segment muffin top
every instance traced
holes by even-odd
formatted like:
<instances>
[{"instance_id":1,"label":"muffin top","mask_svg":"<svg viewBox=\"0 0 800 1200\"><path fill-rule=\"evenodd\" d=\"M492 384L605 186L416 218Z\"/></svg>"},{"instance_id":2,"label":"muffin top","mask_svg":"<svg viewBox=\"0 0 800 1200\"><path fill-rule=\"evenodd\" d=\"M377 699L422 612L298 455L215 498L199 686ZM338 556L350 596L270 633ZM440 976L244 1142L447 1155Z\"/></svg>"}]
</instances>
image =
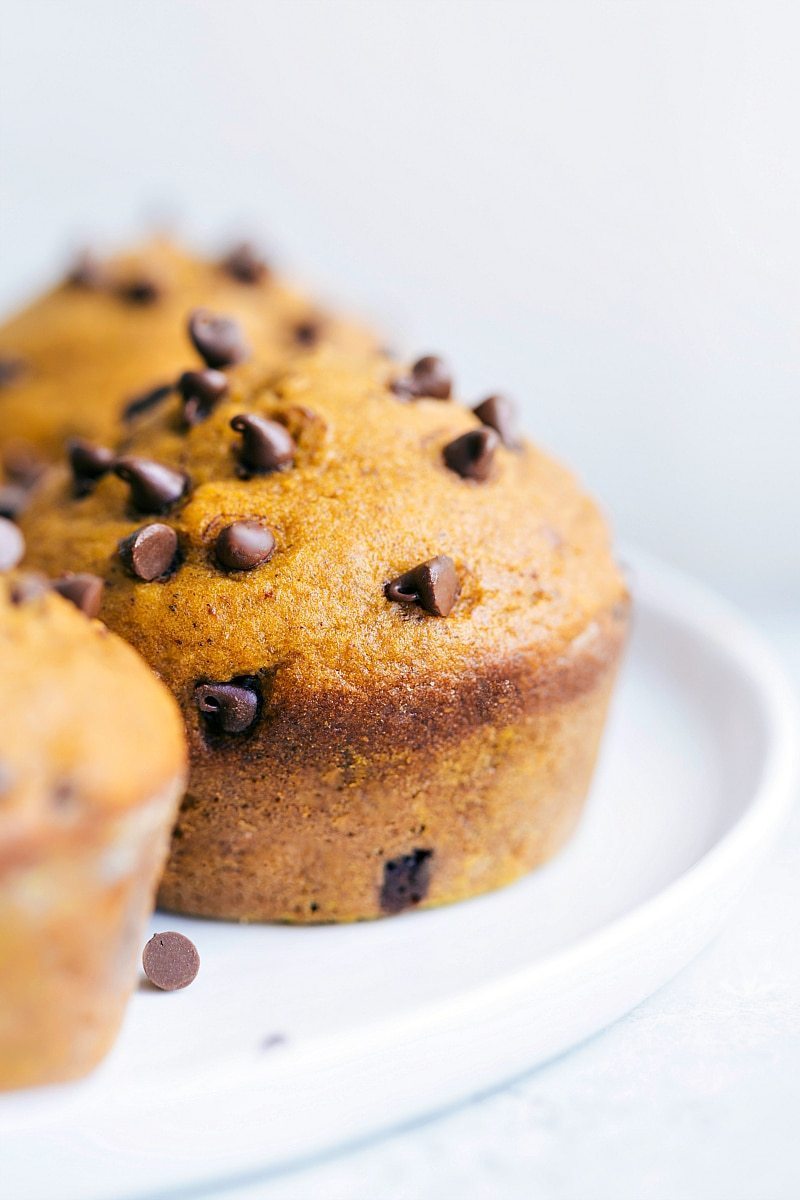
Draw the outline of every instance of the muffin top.
<instances>
[{"instance_id":1,"label":"muffin top","mask_svg":"<svg viewBox=\"0 0 800 1200\"><path fill-rule=\"evenodd\" d=\"M197 419L176 395L145 417L116 448L115 465L85 486L65 469L55 472L23 518L31 562L49 572L92 571L106 578L102 617L142 652L187 705L232 733L248 728L262 702L307 714L321 695L373 708L382 694L396 714L407 700L434 705L438 696L495 671L506 689L516 666L550 668L625 598L625 587L610 550L608 530L598 510L567 471L531 444L517 439L503 398L490 397L475 411L449 399L450 382L443 364L429 357L410 367L379 358L361 364L323 349L277 374L248 363L227 372L228 392Z\"/></svg>"},{"instance_id":2,"label":"muffin top","mask_svg":"<svg viewBox=\"0 0 800 1200\"><path fill-rule=\"evenodd\" d=\"M0 453L11 481L24 480L36 467L39 456L45 460L61 456L66 438L77 435L104 441L118 437L127 412L198 364L198 356L183 336L186 313L199 306L232 314L242 323L247 344L263 363L274 367L320 344L331 344L356 355L374 348L374 337L362 328L323 311L307 297L276 278L252 247L240 246L219 262L202 261L164 240L157 240L103 264L84 257L64 282L0 326Z\"/></svg>"},{"instance_id":3,"label":"muffin top","mask_svg":"<svg viewBox=\"0 0 800 1200\"><path fill-rule=\"evenodd\" d=\"M0 727L0 861L43 836L85 834L95 821L112 812L125 810L158 794L183 770L185 754L183 724L173 698L135 651L98 621L88 619L76 606L52 591L39 575L16 572L0 576L0 683L7 701Z\"/></svg>"}]
</instances>

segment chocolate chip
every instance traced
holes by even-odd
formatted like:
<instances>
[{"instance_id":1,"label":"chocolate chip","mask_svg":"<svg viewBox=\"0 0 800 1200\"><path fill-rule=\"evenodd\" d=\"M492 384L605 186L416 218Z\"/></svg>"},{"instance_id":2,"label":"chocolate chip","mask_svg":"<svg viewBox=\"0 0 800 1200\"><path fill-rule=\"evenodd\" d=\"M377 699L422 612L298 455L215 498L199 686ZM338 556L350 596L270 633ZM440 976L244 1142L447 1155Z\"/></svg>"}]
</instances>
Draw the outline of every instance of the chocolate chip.
<instances>
[{"instance_id":1,"label":"chocolate chip","mask_svg":"<svg viewBox=\"0 0 800 1200\"><path fill-rule=\"evenodd\" d=\"M445 400L450 398L452 389L452 377L443 360L436 356L429 355L421 358L413 364L409 374L393 381L390 385L392 390L400 397L411 399L424 397Z\"/></svg>"},{"instance_id":2,"label":"chocolate chip","mask_svg":"<svg viewBox=\"0 0 800 1200\"><path fill-rule=\"evenodd\" d=\"M383 882L380 895L380 904L383 911L388 914L396 914L418 904L426 898L430 886L431 864L433 852L429 850L415 849L410 853L387 861L384 865Z\"/></svg>"},{"instance_id":3,"label":"chocolate chip","mask_svg":"<svg viewBox=\"0 0 800 1200\"><path fill-rule=\"evenodd\" d=\"M19 528L11 521L5 517L0 517L0 571L10 570L19 564L25 552L25 541Z\"/></svg>"},{"instance_id":4,"label":"chocolate chip","mask_svg":"<svg viewBox=\"0 0 800 1200\"><path fill-rule=\"evenodd\" d=\"M159 463L146 459L134 457L124 457L116 460L113 469L118 476L129 485L133 507L139 512L158 514L166 511L176 504L185 494L189 486L189 480L185 474Z\"/></svg>"},{"instance_id":5,"label":"chocolate chip","mask_svg":"<svg viewBox=\"0 0 800 1200\"><path fill-rule=\"evenodd\" d=\"M297 452L294 440L284 426L257 414L244 414L236 415L230 422L231 428L242 435L242 443L238 451L239 460L244 467L255 472L269 472L291 465Z\"/></svg>"},{"instance_id":6,"label":"chocolate chip","mask_svg":"<svg viewBox=\"0 0 800 1200\"><path fill-rule=\"evenodd\" d=\"M200 965L199 953L190 939L177 932L171 931L156 934L149 940L144 949L142 957L142 964L146 976L153 985L161 990L170 991L182 989L191 984L197 976Z\"/></svg>"},{"instance_id":7,"label":"chocolate chip","mask_svg":"<svg viewBox=\"0 0 800 1200\"><path fill-rule=\"evenodd\" d=\"M183 401L183 418L187 426L194 426L207 418L216 406L227 394L229 388L227 377L221 372L212 368L196 371L188 371L182 374L178 382L178 388Z\"/></svg>"},{"instance_id":8,"label":"chocolate chip","mask_svg":"<svg viewBox=\"0 0 800 1200\"><path fill-rule=\"evenodd\" d=\"M25 373L26 367L24 360L18 357L0 357L0 387L5 387L15 382Z\"/></svg>"},{"instance_id":9,"label":"chocolate chip","mask_svg":"<svg viewBox=\"0 0 800 1200\"><path fill-rule=\"evenodd\" d=\"M155 303L162 297L164 290L162 282L151 275L142 274L120 281L115 288L119 297L128 303L141 306L148 306Z\"/></svg>"},{"instance_id":10,"label":"chocolate chip","mask_svg":"<svg viewBox=\"0 0 800 1200\"><path fill-rule=\"evenodd\" d=\"M61 578L52 582L51 586L53 590L71 602L85 615L90 618L96 617L100 611L104 586L104 581L97 576L89 573L68 573Z\"/></svg>"},{"instance_id":11,"label":"chocolate chip","mask_svg":"<svg viewBox=\"0 0 800 1200\"><path fill-rule=\"evenodd\" d=\"M498 395L491 395L474 407L473 411L483 425L495 430L506 447L512 449L516 447L518 443L516 431L516 410L514 404L504 396Z\"/></svg>"},{"instance_id":12,"label":"chocolate chip","mask_svg":"<svg viewBox=\"0 0 800 1200\"><path fill-rule=\"evenodd\" d=\"M88 290L99 290L104 287L107 281L105 269L97 257L87 250L82 252L77 258L67 274L66 279L67 286Z\"/></svg>"},{"instance_id":13,"label":"chocolate chip","mask_svg":"<svg viewBox=\"0 0 800 1200\"><path fill-rule=\"evenodd\" d=\"M406 604L416 604L431 615L447 617L452 610L460 592L459 579L452 559L445 555L440 555L402 574L385 585L384 594L391 601Z\"/></svg>"},{"instance_id":14,"label":"chocolate chip","mask_svg":"<svg viewBox=\"0 0 800 1200\"><path fill-rule=\"evenodd\" d=\"M4 517L10 520L14 520L22 513L29 499L29 490L18 484L0 485L0 517Z\"/></svg>"},{"instance_id":15,"label":"chocolate chip","mask_svg":"<svg viewBox=\"0 0 800 1200\"><path fill-rule=\"evenodd\" d=\"M305 319L294 325L292 332L293 340L299 345L309 348L317 344L322 334L322 322L318 319Z\"/></svg>"},{"instance_id":16,"label":"chocolate chip","mask_svg":"<svg viewBox=\"0 0 800 1200\"><path fill-rule=\"evenodd\" d=\"M265 280L270 273L266 262L257 252L251 243L244 242L234 247L231 251L222 261L221 267L230 275L239 282L249 285L255 285Z\"/></svg>"},{"instance_id":17,"label":"chocolate chip","mask_svg":"<svg viewBox=\"0 0 800 1200\"><path fill-rule=\"evenodd\" d=\"M108 473L114 464L115 454L108 448L96 445L82 438L70 438L67 444L67 456L73 476L75 495L82 496L88 494L98 480Z\"/></svg>"},{"instance_id":18,"label":"chocolate chip","mask_svg":"<svg viewBox=\"0 0 800 1200\"><path fill-rule=\"evenodd\" d=\"M464 478L482 482L489 478L496 450L500 444L500 437L494 429L484 428L479 430L470 431L458 437L446 445L443 450L444 460L448 468Z\"/></svg>"},{"instance_id":19,"label":"chocolate chip","mask_svg":"<svg viewBox=\"0 0 800 1200\"><path fill-rule=\"evenodd\" d=\"M274 553L276 542L270 530L257 520L246 520L231 523L219 533L215 545L216 560L223 569L240 571L253 569L267 562Z\"/></svg>"},{"instance_id":20,"label":"chocolate chip","mask_svg":"<svg viewBox=\"0 0 800 1200\"><path fill-rule=\"evenodd\" d=\"M130 421L159 405L169 397L173 390L173 384L167 383L152 388L132 398L125 406L122 411L122 420Z\"/></svg>"},{"instance_id":21,"label":"chocolate chip","mask_svg":"<svg viewBox=\"0 0 800 1200\"><path fill-rule=\"evenodd\" d=\"M163 523L153 523L142 527L120 541L117 547L120 557L127 570L135 577L144 581L152 581L167 575L173 567L178 549L178 538L174 529Z\"/></svg>"},{"instance_id":22,"label":"chocolate chip","mask_svg":"<svg viewBox=\"0 0 800 1200\"><path fill-rule=\"evenodd\" d=\"M255 680L249 679L222 683L209 682L196 685L194 691L194 700L199 712L212 732L231 734L244 732L252 726L258 715L260 696Z\"/></svg>"},{"instance_id":23,"label":"chocolate chip","mask_svg":"<svg viewBox=\"0 0 800 1200\"><path fill-rule=\"evenodd\" d=\"M190 339L207 366L219 369L239 363L249 356L249 349L240 324L230 317L214 314L204 309L197 309L190 316L188 326Z\"/></svg>"}]
</instances>

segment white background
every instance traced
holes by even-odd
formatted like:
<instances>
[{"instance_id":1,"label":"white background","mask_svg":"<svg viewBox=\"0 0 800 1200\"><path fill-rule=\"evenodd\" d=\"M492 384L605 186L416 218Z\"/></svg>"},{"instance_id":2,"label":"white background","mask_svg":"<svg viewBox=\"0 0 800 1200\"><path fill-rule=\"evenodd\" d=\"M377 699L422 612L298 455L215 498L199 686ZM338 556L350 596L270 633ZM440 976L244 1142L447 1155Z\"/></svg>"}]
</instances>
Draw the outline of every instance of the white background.
<instances>
[{"instance_id":1,"label":"white background","mask_svg":"<svg viewBox=\"0 0 800 1200\"><path fill-rule=\"evenodd\" d=\"M793 3L632 3L488 0L68 0L4 0L0 57L1 301L6 304L49 277L75 239L94 236L113 242L144 229L155 212L204 242L244 227L258 231L289 267L326 293L384 321L402 348L446 352L468 397L502 387L520 399L530 432L576 466L612 513L619 531L724 588L748 604L789 608L800 597L800 68L800 6Z\"/></svg>"}]
</instances>

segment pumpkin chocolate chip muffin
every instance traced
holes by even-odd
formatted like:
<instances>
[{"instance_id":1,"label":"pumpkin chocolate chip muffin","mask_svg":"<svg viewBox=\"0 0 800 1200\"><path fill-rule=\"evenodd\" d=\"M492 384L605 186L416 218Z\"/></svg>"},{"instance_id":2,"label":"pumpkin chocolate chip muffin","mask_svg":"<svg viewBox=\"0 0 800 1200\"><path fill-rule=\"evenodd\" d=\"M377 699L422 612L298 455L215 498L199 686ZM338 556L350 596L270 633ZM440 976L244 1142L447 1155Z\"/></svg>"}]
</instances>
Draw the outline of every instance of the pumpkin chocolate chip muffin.
<instances>
[{"instance_id":1,"label":"pumpkin chocolate chip muffin","mask_svg":"<svg viewBox=\"0 0 800 1200\"><path fill-rule=\"evenodd\" d=\"M143 929L150 914L185 776L185 749L180 717L172 697L130 647L83 613L95 606L101 582L73 575L61 598L43 578L29 573L0 576L0 685L6 700L0 731L0 1090L69 1079L89 1072L112 1045L135 979Z\"/></svg>"},{"instance_id":2,"label":"pumpkin chocolate chip muffin","mask_svg":"<svg viewBox=\"0 0 800 1200\"><path fill-rule=\"evenodd\" d=\"M84 490L73 468L53 478L24 517L34 563L51 572L72 569L99 573L106 581L102 612L109 625L132 642L172 688L187 716L192 772L160 892L160 904L180 912L239 919L308 922L356 920L454 901L509 883L555 853L573 829L586 795L627 623L627 597L602 517L568 472L515 433L509 402L494 395L472 410L450 399L451 381L441 361L430 356L407 368L375 358L364 365L323 350L283 373L228 367L218 396L187 411L186 397L175 395L116 448L115 460Z\"/></svg>"},{"instance_id":3,"label":"pumpkin chocolate chip muffin","mask_svg":"<svg viewBox=\"0 0 800 1200\"><path fill-rule=\"evenodd\" d=\"M241 355L252 351L262 363L274 367L321 344L330 344L358 356L374 349L374 337L360 327L321 310L313 301L276 278L260 255L249 245L239 246L218 262L197 259L165 240L158 240L104 263L84 256L62 283L0 326L0 484L5 466L7 484L31 483L46 462L62 455L66 438L83 437L104 444L120 435L120 424L131 424L170 395L196 360L183 338L183 316L196 307L234 314L242 326Z\"/></svg>"}]
</instances>

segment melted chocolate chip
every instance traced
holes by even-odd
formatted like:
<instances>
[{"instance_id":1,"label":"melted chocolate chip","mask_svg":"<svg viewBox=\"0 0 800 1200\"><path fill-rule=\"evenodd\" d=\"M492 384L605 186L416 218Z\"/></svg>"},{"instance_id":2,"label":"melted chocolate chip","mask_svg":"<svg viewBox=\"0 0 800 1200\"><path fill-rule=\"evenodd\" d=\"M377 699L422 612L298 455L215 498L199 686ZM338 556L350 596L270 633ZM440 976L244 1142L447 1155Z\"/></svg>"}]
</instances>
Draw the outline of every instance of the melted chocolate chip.
<instances>
[{"instance_id":1,"label":"melted chocolate chip","mask_svg":"<svg viewBox=\"0 0 800 1200\"><path fill-rule=\"evenodd\" d=\"M248 285L255 285L260 283L268 277L269 270L266 262L250 242L243 242L234 248L222 261L221 266L227 273L239 282Z\"/></svg>"},{"instance_id":2,"label":"melted chocolate chip","mask_svg":"<svg viewBox=\"0 0 800 1200\"><path fill-rule=\"evenodd\" d=\"M137 457L124 457L116 460L113 469L118 476L129 485L132 505L139 512L156 514L165 512L177 503L187 492L189 485L188 477L180 472L157 462Z\"/></svg>"},{"instance_id":3,"label":"melted chocolate chip","mask_svg":"<svg viewBox=\"0 0 800 1200\"><path fill-rule=\"evenodd\" d=\"M446 400L450 398L452 389L452 377L443 360L436 356L429 355L421 358L413 364L409 374L393 381L390 386L397 395L406 399L427 398Z\"/></svg>"},{"instance_id":4,"label":"melted chocolate chip","mask_svg":"<svg viewBox=\"0 0 800 1200\"><path fill-rule=\"evenodd\" d=\"M496 430L485 427L479 430L470 431L458 437L446 445L443 450L444 461L448 468L464 478L482 482L489 477L494 459L495 453L500 443L500 438Z\"/></svg>"},{"instance_id":5,"label":"melted chocolate chip","mask_svg":"<svg viewBox=\"0 0 800 1200\"><path fill-rule=\"evenodd\" d=\"M250 352L241 327L237 321L227 316L214 314L204 309L197 309L190 315L188 327L190 339L207 366L218 369L237 364L247 358Z\"/></svg>"},{"instance_id":6,"label":"melted chocolate chip","mask_svg":"<svg viewBox=\"0 0 800 1200\"><path fill-rule=\"evenodd\" d=\"M141 274L120 281L115 288L119 297L128 303L140 306L148 306L154 304L162 297L164 290L162 282L151 275Z\"/></svg>"},{"instance_id":7,"label":"melted chocolate chip","mask_svg":"<svg viewBox=\"0 0 800 1200\"><path fill-rule=\"evenodd\" d=\"M92 618L97 616L100 610L104 586L104 581L96 575L85 573L70 573L52 582L51 586L53 590L71 602L88 617Z\"/></svg>"},{"instance_id":8,"label":"melted chocolate chip","mask_svg":"<svg viewBox=\"0 0 800 1200\"><path fill-rule=\"evenodd\" d=\"M440 555L402 574L385 585L384 594L390 601L406 604L415 604L432 615L446 617L452 611L460 591L459 579L452 559L445 555Z\"/></svg>"},{"instance_id":9,"label":"melted chocolate chip","mask_svg":"<svg viewBox=\"0 0 800 1200\"><path fill-rule=\"evenodd\" d=\"M242 413L236 416L230 421L231 428L242 435L242 443L238 450L238 458L242 465L250 471L262 473L274 471L289 466L293 463L296 452L296 443L284 426L257 414Z\"/></svg>"},{"instance_id":10,"label":"melted chocolate chip","mask_svg":"<svg viewBox=\"0 0 800 1200\"><path fill-rule=\"evenodd\" d=\"M421 903L426 897L429 891L433 851L429 850L415 849L410 853L387 861L384 865L383 881L380 896L380 904L383 911L388 914L395 914Z\"/></svg>"},{"instance_id":11,"label":"melted chocolate chip","mask_svg":"<svg viewBox=\"0 0 800 1200\"><path fill-rule=\"evenodd\" d=\"M25 373L26 365L23 359L16 357L0 357L0 387L5 387L15 382Z\"/></svg>"},{"instance_id":12,"label":"melted chocolate chip","mask_svg":"<svg viewBox=\"0 0 800 1200\"><path fill-rule=\"evenodd\" d=\"M152 388L132 398L125 406L122 411L122 417L125 422L133 420L142 414L156 407L166 400L173 391L173 385L168 383Z\"/></svg>"},{"instance_id":13,"label":"melted chocolate chip","mask_svg":"<svg viewBox=\"0 0 800 1200\"><path fill-rule=\"evenodd\" d=\"M118 545L118 552L123 563L129 572L138 579L149 582L164 577L170 573L174 565L178 548L178 538L174 529L162 523L153 523L142 527L120 541Z\"/></svg>"},{"instance_id":14,"label":"melted chocolate chip","mask_svg":"<svg viewBox=\"0 0 800 1200\"><path fill-rule=\"evenodd\" d=\"M483 425L495 430L506 447L512 449L517 446L516 421L516 412L515 407L511 401L502 395L493 395L486 398L472 410Z\"/></svg>"},{"instance_id":15,"label":"melted chocolate chip","mask_svg":"<svg viewBox=\"0 0 800 1200\"><path fill-rule=\"evenodd\" d=\"M187 426L193 426L203 421L210 415L214 408L227 394L229 388L227 377L221 372L212 368L196 371L186 371L179 379L178 386L183 402L183 419Z\"/></svg>"},{"instance_id":16,"label":"melted chocolate chip","mask_svg":"<svg viewBox=\"0 0 800 1200\"><path fill-rule=\"evenodd\" d=\"M66 276L66 282L68 286L86 290L99 290L103 288L107 281L105 269L97 257L87 250L82 252L77 258Z\"/></svg>"},{"instance_id":17,"label":"melted chocolate chip","mask_svg":"<svg viewBox=\"0 0 800 1200\"><path fill-rule=\"evenodd\" d=\"M225 683L203 683L195 685L194 694L195 703L206 725L213 733L235 734L244 732L252 726L257 719L260 703L260 695L256 681L249 677Z\"/></svg>"},{"instance_id":18,"label":"melted chocolate chip","mask_svg":"<svg viewBox=\"0 0 800 1200\"><path fill-rule=\"evenodd\" d=\"M215 553L217 561L221 567L228 570L245 571L253 569L267 562L273 555L276 545L275 539L270 530L257 520L246 520L232 523L219 532L215 545Z\"/></svg>"},{"instance_id":19,"label":"melted chocolate chip","mask_svg":"<svg viewBox=\"0 0 800 1200\"><path fill-rule=\"evenodd\" d=\"M73 478L75 495L82 496L88 494L96 482L111 470L115 459L114 453L108 448L96 445L82 438L71 438L67 444L67 455Z\"/></svg>"},{"instance_id":20,"label":"melted chocolate chip","mask_svg":"<svg viewBox=\"0 0 800 1200\"><path fill-rule=\"evenodd\" d=\"M19 564L25 552L25 543L22 533L14 523L5 517L0 517L0 571L10 570Z\"/></svg>"},{"instance_id":21,"label":"melted chocolate chip","mask_svg":"<svg viewBox=\"0 0 800 1200\"><path fill-rule=\"evenodd\" d=\"M197 976L200 965L199 953L192 941L176 931L155 934L145 946L142 957L142 964L146 976L153 985L161 990L170 991L182 989L191 984Z\"/></svg>"},{"instance_id":22,"label":"melted chocolate chip","mask_svg":"<svg viewBox=\"0 0 800 1200\"><path fill-rule=\"evenodd\" d=\"M18 484L0 485L0 516L13 521L22 513L29 499L29 490Z\"/></svg>"}]
</instances>

